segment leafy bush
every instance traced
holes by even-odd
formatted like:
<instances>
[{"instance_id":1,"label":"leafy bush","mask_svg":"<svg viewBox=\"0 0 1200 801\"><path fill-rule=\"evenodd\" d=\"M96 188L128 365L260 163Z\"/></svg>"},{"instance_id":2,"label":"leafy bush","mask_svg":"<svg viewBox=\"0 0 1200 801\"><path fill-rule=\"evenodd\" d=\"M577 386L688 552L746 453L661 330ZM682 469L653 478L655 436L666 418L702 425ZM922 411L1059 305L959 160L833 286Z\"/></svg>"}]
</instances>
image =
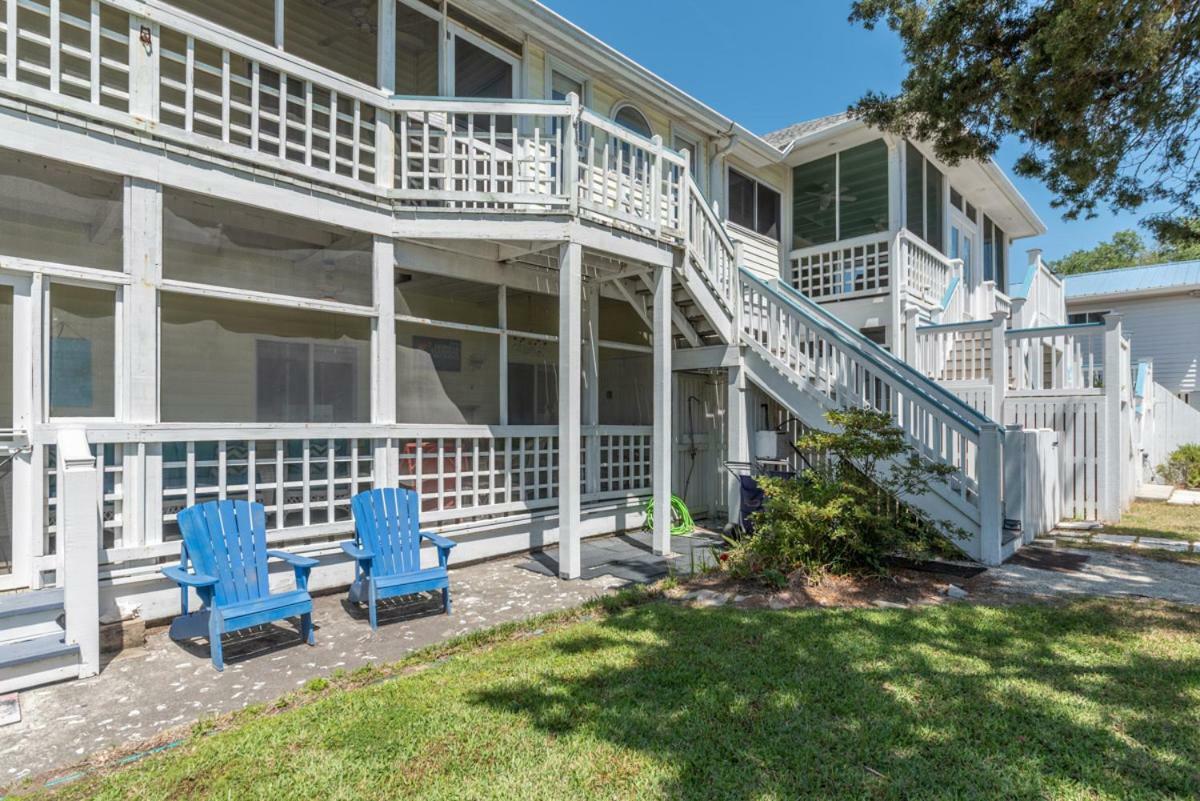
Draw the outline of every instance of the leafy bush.
<instances>
[{"instance_id":1,"label":"leafy bush","mask_svg":"<svg viewBox=\"0 0 1200 801\"><path fill-rule=\"evenodd\" d=\"M1191 444L1182 446L1172 453L1167 462L1158 468L1159 474L1169 483L1178 487L1191 488L1200 488L1200 444Z\"/></svg>"},{"instance_id":2,"label":"leafy bush","mask_svg":"<svg viewBox=\"0 0 1200 801\"><path fill-rule=\"evenodd\" d=\"M733 576L779 584L779 578L800 569L813 578L825 573L884 572L886 559L896 553L926 552L940 536L960 537L964 534L896 501L903 494L920 495L929 490L930 482L944 480L952 469L923 459L885 413L862 409L831 411L826 416L834 431L814 431L801 438L796 447L814 457L815 467L806 470L795 479L759 478L766 496L765 508L754 517L754 534L733 544L724 564Z\"/></svg>"}]
</instances>

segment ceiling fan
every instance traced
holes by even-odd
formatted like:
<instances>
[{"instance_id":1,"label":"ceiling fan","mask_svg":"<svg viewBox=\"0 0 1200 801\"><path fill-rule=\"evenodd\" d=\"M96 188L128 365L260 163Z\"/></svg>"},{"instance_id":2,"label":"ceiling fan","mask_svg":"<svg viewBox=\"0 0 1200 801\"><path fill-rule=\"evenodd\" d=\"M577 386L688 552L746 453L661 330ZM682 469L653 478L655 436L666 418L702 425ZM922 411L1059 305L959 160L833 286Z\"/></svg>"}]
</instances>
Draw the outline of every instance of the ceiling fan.
<instances>
[{"instance_id":1,"label":"ceiling fan","mask_svg":"<svg viewBox=\"0 0 1200 801\"><path fill-rule=\"evenodd\" d=\"M825 211L832 205L835 199L842 203L853 203L857 201L857 197L843 189L837 194L829 183L823 183L819 185L814 185L815 189L804 190L804 194L814 198L818 198L820 211Z\"/></svg>"}]
</instances>

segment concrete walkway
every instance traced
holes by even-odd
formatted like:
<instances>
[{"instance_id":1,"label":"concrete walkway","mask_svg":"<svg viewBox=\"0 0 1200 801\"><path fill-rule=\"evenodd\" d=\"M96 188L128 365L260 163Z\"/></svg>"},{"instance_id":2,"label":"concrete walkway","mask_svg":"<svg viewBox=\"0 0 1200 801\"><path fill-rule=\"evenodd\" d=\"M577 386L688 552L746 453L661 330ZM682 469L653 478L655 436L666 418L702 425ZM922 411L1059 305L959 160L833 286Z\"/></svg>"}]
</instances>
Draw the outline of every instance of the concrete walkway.
<instances>
[{"instance_id":1,"label":"concrete walkway","mask_svg":"<svg viewBox=\"0 0 1200 801\"><path fill-rule=\"evenodd\" d=\"M591 566L584 580L567 582L556 578L553 549L533 559L527 554L452 570L453 616L441 614L440 597L418 596L381 611L379 632L373 637L364 611L349 607L343 594L322 596L315 600L316 647L303 646L294 627L284 624L243 640L225 638L226 670L220 674L211 667L206 641L182 644L169 640L164 627L150 631L145 647L117 654L98 677L34 689L20 694L21 722L0 728L0 788L49 771L64 770L103 750L124 747L148 740L167 729L276 698L340 668L350 671L369 663L384 664L398 661L413 651L460 635L543 613L570 608L635 581L649 581L666 574L665 561L648 553L648 534L585 541L582 553ZM693 563L690 546L704 544L692 538L674 538L677 570L685 573ZM602 559L614 563L609 573L594 564ZM657 570L646 569L652 560Z\"/></svg>"},{"instance_id":2,"label":"concrete walkway","mask_svg":"<svg viewBox=\"0 0 1200 801\"><path fill-rule=\"evenodd\" d=\"M1200 606L1200 565L1147 558L1132 552L1127 554L1085 549L1050 548L1034 545L1023 550L1007 564L990 570L980 578L991 588L1001 592L1045 596L1085 595L1150 598Z\"/></svg>"}]
</instances>

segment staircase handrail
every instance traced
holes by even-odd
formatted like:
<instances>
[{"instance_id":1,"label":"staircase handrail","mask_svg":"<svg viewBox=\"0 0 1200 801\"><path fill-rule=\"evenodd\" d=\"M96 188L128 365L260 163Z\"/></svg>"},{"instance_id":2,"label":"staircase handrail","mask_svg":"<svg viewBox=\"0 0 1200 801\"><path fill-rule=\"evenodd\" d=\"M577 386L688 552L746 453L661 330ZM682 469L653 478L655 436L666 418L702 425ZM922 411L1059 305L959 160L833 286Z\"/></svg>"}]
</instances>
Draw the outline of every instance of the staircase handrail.
<instances>
[{"instance_id":1,"label":"staircase handrail","mask_svg":"<svg viewBox=\"0 0 1200 801\"><path fill-rule=\"evenodd\" d=\"M862 334L806 297L780 282L767 283L742 267L741 281L748 281L774 293L806 317L817 319L829 333L836 336L841 344L857 353L878 368L891 372L907 387L962 425L971 433L978 435L981 426L999 424L960 399L953 393L931 380L884 348L864 338Z\"/></svg>"},{"instance_id":2,"label":"staircase handrail","mask_svg":"<svg viewBox=\"0 0 1200 801\"><path fill-rule=\"evenodd\" d=\"M740 266L737 262L737 248L722 222L708 202L694 177L689 173L686 180L688 191L688 206L696 211L687 214L685 241L688 250L710 282L718 288L720 300L729 310L733 310L737 301L737 272ZM724 253L727 274L723 275L716 265L710 264L704 249L703 232L707 229L714 234L716 247Z\"/></svg>"}]
</instances>

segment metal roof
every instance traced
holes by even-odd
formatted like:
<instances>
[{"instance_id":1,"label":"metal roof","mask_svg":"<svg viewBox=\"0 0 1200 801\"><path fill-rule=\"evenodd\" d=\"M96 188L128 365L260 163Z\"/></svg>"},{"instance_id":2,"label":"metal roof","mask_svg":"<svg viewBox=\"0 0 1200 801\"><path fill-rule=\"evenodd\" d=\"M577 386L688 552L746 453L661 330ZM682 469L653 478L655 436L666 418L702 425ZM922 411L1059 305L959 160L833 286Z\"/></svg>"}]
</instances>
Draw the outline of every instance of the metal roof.
<instances>
[{"instance_id":1,"label":"metal roof","mask_svg":"<svg viewBox=\"0 0 1200 801\"><path fill-rule=\"evenodd\" d=\"M1068 300L1084 298L1139 293L1181 291L1200 287L1200 260L1124 268L1097 272L1064 276L1065 293Z\"/></svg>"}]
</instances>

